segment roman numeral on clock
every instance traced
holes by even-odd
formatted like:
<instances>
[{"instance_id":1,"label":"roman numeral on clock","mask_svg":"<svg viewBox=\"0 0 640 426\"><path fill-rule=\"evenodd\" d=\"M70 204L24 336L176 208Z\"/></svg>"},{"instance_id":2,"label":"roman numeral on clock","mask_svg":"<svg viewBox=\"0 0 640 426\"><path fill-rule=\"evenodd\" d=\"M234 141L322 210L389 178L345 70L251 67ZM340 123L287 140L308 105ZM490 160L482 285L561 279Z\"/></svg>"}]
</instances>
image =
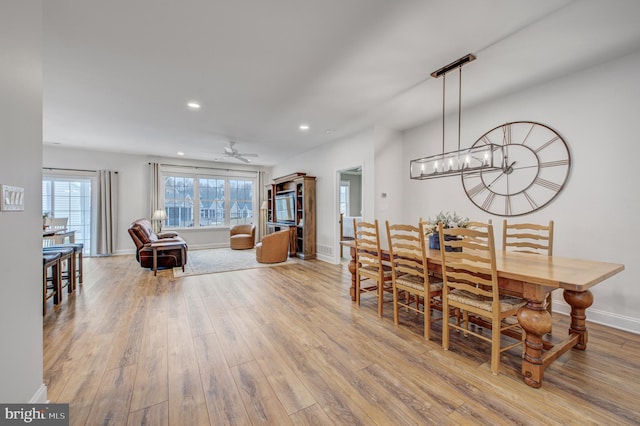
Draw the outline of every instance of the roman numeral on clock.
<instances>
[{"instance_id":1,"label":"roman numeral on clock","mask_svg":"<svg viewBox=\"0 0 640 426\"><path fill-rule=\"evenodd\" d=\"M562 186L556 183L538 177L538 178L535 179L534 184L536 184L556 192L561 191L559 190L563 187Z\"/></svg>"},{"instance_id":2,"label":"roman numeral on clock","mask_svg":"<svg viewBox=\"0 0 640 426\"><path fill-rule=\"evenodd\" d=\"M489 210L495 198L495 193L490 191L487 196L482 205L483 210Z\"/></svg>"},{"instance_id":3,"label":"roman numeral on clock","mask_svg":"<svg viewBox=\"0 0 640 426\"><path fill-rule=\"evenodd\" d=\"M483 182L481 182L476 185L467 191L469 197L474 198L478 195L480 194L487 189Z\"/></svg>"}]
</instances>

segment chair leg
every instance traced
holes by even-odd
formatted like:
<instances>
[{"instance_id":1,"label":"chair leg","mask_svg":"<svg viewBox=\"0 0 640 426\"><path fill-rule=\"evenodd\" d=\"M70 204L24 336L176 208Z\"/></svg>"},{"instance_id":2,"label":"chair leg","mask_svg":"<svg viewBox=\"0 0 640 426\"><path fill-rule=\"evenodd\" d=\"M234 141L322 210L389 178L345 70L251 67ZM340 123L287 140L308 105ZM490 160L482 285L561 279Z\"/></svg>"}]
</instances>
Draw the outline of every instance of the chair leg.
<instances>
[{"instance_id":1,"label":"chair leg","mask_svg":"<svg viewBox=\"0 0 640 426\"><path fill-rule=\"evenodd\" d=\"M497 375L499 370L500 359L501 351L501 345L500 341L501 333L501 326L499 318L497 320L493 320L492 328L491 333L492 333L491 364L491 368L492 374Z\"/></svg>"},{"instance_id":2,"label":"chair leg","mask_svg":"<svg viewBox=\"0 0 640 426\"><path fill-rule=\"evenodd\" d=\"M68 274L69 281L68 286L68 292L71 293L75 291L77 283L76 278L76 259L75 252L70 258L70 262Z\"/></svg>"},{"instance_id":3,"label":"chair leg","mask_svg":"<svg viewBox=\"0 0 640 426\"><path fill-rule=\"evenodd\" d=\"M53 288L53 304L56 305L60 303L62 299L61 284L62 279L61 276L61 264L59 260L52 265L48 267L43 267L43 316L46 315L47 293L48 271L49 267L51 270L51 280Z\"/></svg>"},{"instance_id":4,"label":"chair leg","mask_svg":"<svg viewBox=\"0 0 640 426\"><path fill-rule=\"evenodd\" d=\"M443 299L443 306L442 311L443 315L442 328L442 345L444 350L449 350L449 326L450 316L449 307L445 297Z\"/></svg>"},{"instance_id":5,"label":"chair leg","mask_svg":"<svg viewBox=\"0 0 640 426\"><path fill-rule=\"evenodd\" d=\"M393 291L393 298L394 318L394 324L398 325L399 323L399 315L398 300L399 296L397 286L396 288L394 284Z\"/></svg>"},{"instance_id":6,"label":"chair leg","mask_svg":"<svg viewBox=\"0 0 640 426\"><path fill-rule=\"evenodd\" d=\"M431 312L430 305L431 299L428 294L425 294L423 300L423 305L424 327L424 336L425 340L430 340L430 332L431 316ZM418 305L418 311L419 309L419 303ZM419 296L416 297L419 299Z\"/></svg>"},{"instance_id":7,"label":"chair leg","mask_svg":"<svg viewBox=\"0 0 640 426\"><path fill-rule=\"evenodd\" d=\"M82 250L78 250L78 283L81 284L83 283L83 255Z\"/></svg>"},{"instance_id":8,"label":"chair leg","mask_svg":"<svg viewBox=\"0 0 640 426\"><path fill-rule=\"evenodd\" d=\"M383 310L384 290L384 280L382 277L378 282L378 316L381 317L383 316Z\"/></svg>"},{"instance_id":9,"label":"chair leg","mask_svg":"<svg viewBox=\"0 0 640 426\"><path fill-rule=\"evenodd\" d=\"M468 338L468 334L467 330L469 329L469 316L467 310L463 311L463 322L465 331L463 332L463 336ZM459 319L459 315L458 313L458 317Z\"/></svg>"}]
</instances>

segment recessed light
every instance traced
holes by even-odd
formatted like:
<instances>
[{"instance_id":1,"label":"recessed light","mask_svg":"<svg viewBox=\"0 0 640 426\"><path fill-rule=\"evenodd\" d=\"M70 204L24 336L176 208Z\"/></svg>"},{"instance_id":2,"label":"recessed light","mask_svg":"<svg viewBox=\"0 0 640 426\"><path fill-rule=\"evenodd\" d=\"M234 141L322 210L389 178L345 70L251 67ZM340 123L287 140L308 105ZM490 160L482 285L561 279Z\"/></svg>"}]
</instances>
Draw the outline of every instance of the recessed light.
<instances>
[{"instance_id":1,"label":"recessed light","mask_svg":"<svg viewBox=\"0 0 640 426\"><path fill-rule=\"evenodd\" d=\"M190 101L192 102L188 102L187 105L190 109L192 109L196 110L201 108L201 106L198 102Z\"/></svg>"},{"instance_id":2,"label":"recessed light","mask_svg":"<svg viewBox=\"0 0 640 426\"><path fill-rule=\"evenodd\" d=\"M186 154L184 152L180 151L176 153L178 154L176 155L183 156Z\"/></svg>"},{"instance_id":3,"label":"recessed light","mask_svg":"<svg viewBox=\"0 0 640 426\"><path fill-rule=\"evenodd\" d=\"M308 131L310 128L308 124L307 124L304 123L299 125L299 130L304 131Z\"/></svg>"}]
</instances>

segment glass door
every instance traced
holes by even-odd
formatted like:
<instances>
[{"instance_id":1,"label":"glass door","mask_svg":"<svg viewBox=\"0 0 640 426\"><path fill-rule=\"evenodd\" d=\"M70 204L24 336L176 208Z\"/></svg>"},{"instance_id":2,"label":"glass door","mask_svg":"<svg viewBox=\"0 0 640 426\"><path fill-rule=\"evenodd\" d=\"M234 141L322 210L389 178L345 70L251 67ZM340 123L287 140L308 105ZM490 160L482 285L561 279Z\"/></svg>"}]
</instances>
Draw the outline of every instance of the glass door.
<instances>
[{"instance_id":1,"label":"glass door","mask_svg":"<svg viewBox=\"0 0 640 426\"><path fill-rule=\"evenodd\" d=\"M92 255L92 219L93 208L92 186L95 181L95 177L63 176L48 175L44 174L42 184L42 211L49 214L49 217L62 218L67 218L67 229L75 232L75 241L84 244L83 255Z\"/></svg>"}]
</instances>

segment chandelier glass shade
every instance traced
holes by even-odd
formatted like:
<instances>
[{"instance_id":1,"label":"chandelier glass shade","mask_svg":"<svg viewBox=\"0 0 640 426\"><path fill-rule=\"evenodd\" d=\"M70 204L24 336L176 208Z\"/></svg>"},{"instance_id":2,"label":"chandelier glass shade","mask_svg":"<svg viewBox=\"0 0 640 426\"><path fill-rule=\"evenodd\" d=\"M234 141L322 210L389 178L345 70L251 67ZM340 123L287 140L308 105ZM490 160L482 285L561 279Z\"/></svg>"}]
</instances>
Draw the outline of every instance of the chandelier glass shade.
<instances>
[{"instance_id":1,"label":"chandelier glass shade","mask_svg":"<svg viewBox=\"0 0 640 426\"><path fill-rule=\"evenodd\" d=\"M497 169L501 168L502 146L493 144L485 144L487 145L478 146L445 153L436 154L431 156L421 158L410 161L410 175L411 179L426 179L477 172L484 170Z\"/></svg>"}]
</instances>

